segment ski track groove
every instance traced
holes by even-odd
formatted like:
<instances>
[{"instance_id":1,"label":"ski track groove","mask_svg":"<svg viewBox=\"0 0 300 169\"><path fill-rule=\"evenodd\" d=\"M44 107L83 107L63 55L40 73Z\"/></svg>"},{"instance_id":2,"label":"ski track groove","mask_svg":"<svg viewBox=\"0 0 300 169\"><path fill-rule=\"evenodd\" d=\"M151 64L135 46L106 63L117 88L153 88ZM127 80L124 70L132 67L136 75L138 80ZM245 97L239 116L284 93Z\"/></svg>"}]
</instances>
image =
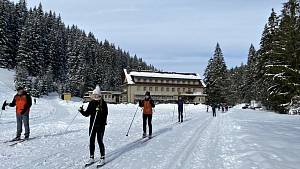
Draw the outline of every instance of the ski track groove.
<instances>
[{"instance_id":1,"label":"ski track groove","mask_svg":"<svg viewBox=\"0 0 300 169\"><path fill-rule=\"evenodd\" d=\"M208 127L211 123L212 122L212 118L210 117L208 117L205 122L204 122L199 126L197 128L194 133L196 133L191 136L191 139L186 140L189 142L188 144L177 151L170 162L170 164L166 168L170 169L183 168L181 165L185 163L183 162L187 160L191 154L190 152L195 148L195 146L199 140L199 138L203 135L201 135ZM174 161L178 161L176 162L174 164Z\"/></svg>"}]
</instances>

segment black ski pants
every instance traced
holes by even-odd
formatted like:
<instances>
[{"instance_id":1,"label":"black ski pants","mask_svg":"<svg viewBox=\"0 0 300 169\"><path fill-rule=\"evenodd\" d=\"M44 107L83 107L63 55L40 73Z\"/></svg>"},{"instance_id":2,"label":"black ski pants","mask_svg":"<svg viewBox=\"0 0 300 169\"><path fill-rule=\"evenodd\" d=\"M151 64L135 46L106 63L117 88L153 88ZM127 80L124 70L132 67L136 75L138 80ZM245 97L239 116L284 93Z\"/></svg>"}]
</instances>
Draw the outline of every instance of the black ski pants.
<instances>
[{"instance_id":1,"label":"black ski pants","mask_svg":"<svg viewBox=\"0 0 300 169\"><path fill-rule=\"evenodd\" d=\"M97 135L97 140L100 150L100 152L101 156L105 156L105 147L103 141L104 134L105 130L105 126L94 126L94 130L93 128L91 132L90 130L90 156L93 157L94 157L95 147L95 141Z\"/></svg>"},{"instance_id":2,"label":"black ski pants","mask_svg":"<svg viewBox=\"0 0 300 169\"><path fill-rule=\"evenodd\" d=\"M149 134L150 135L152 135L152 114L143 114L143 132L146 133L146 128L147 122L148 120Z\"/></svg>"},{"instance_id":3,"label":"black ski pants","mask_svg":"<svg viewBox=\"0 0 300 169\"><path fill-rule=\"evenodd\" d=\"M216 111L214 109L213 113L213 117L216 117Z\"/></svg>"},{"instance_id":4,"label":"black ski pants","mask_svg":"<svg viewBox=\"0 0 300 169\"><path fill-rule=\"evenodd\" d=\"M183 122L183 109L178 109L178 122Z\"/></svg>"}]
</instances>

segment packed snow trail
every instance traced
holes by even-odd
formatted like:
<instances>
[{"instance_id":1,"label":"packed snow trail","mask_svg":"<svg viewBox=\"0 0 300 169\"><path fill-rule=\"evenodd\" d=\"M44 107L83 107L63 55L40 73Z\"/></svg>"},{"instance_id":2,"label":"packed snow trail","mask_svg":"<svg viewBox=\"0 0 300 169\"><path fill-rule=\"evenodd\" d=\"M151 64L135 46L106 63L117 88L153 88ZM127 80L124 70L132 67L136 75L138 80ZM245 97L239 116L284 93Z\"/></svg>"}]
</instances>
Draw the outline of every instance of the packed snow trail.
<instances>
[{"instance_id":1,"label":"packed snow trail","mask_svg":"<svg viewBox=\"0 0 300 169\"><path fill-rule=\"evenodd\" d=\"M128 137L125 136L137 106L132 104L121 104L119 105L108 105L109 110L108 121L104 138L107 165L101 167L107 169L179 169L243 169L247 168L280 169L296 169L300 164L300 131L299 116L280 115L275 113L233 108L226 113L217 112L217 117L213 119L211 111L206 114L206 106L200 105L189 105L185 107L186 116L183 123L177 123L177 114L176 110L173 122L173 111L177 109L174 104L167 104L157 105L153 117L153 139L141 139L142 133L142 115L140 109L134 121ZM79 115L66 131L68 126L82 104L79 99L68 102L62 101L55 93L37 100L37 104L32 106L30 117L31 135L34 139L11 146L3 142L14 137L16 132L15 109L11 107L4 111L0 123L0 168L7 169L21 168L26 169L41 169L82 168L89 155L88 146L89 139L88 135L89 119ZM0 68L0 75L6 78L0 78L0 95L1 101L7 99L9 103L15 93L12 89L13 85L13 73ZM99 157L99 151L97 146L95 157ZM87 168L96 168L96 164L89 167Z\"/></svg>"}]
</instances>

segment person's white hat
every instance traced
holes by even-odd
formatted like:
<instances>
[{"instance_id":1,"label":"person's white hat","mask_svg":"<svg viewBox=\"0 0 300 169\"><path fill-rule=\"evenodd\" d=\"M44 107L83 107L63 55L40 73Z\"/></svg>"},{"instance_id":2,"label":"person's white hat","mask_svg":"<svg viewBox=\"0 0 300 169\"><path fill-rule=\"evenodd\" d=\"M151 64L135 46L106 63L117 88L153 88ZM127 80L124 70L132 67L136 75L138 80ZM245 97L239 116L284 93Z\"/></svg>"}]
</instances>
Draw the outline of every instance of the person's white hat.
<instances>
[{"instance_id":1,"label":"person's white hat","mask_svg":"<svg viewBox=\"0 0 300 169\"><path fill-rule=\"evenodd\" d=\"M98 84L95 89L94 89L92 94L94 95L98 95L101 96L101 90Z\"/></svg>"}]
</instances>

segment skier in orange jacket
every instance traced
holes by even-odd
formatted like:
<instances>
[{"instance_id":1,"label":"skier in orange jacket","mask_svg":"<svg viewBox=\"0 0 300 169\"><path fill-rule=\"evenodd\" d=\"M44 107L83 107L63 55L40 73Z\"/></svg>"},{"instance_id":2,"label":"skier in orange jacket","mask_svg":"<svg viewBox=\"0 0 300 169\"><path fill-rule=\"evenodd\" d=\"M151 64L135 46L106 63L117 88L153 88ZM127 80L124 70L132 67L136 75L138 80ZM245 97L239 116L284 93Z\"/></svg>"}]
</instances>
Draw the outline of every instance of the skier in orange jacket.
<instances>
[{"instance_id":1,"label":"skier in orange jacket","mask_svg":"<svg viewBox=\"0 0 300 169\"><path fill-rule=\"evenodd\" d=\"M143 108L143 137L145 137L147 136L146 132L146 128L147 122L148 120L149 134L148 138L152 138L152 119L153 109L155 106L154 101L152 99L149 91L148 90L145 94L145 99L139 102L139 106Z\"/></svg>"},{"instance_id":2,"label":"skier in orange jacket","mask_svg":"<svg viewBox=\"0 0 300 169\"><path fill-rule=\"evenodd\" d=\"M21 139L22 127L22 126L24 122L25 132L25 139L29 139L30 132L29 123L29 116L30 108L32 104L32 100L30 95L25 91L23 87L18 87L17 89L17 93L14 97L12 102L10 103L6 103L6 105L4 106L16 107L16 113L17 125L17 129L16 138L15 138L11 141L17 141Z\"/></svg>"}]
</instances>

